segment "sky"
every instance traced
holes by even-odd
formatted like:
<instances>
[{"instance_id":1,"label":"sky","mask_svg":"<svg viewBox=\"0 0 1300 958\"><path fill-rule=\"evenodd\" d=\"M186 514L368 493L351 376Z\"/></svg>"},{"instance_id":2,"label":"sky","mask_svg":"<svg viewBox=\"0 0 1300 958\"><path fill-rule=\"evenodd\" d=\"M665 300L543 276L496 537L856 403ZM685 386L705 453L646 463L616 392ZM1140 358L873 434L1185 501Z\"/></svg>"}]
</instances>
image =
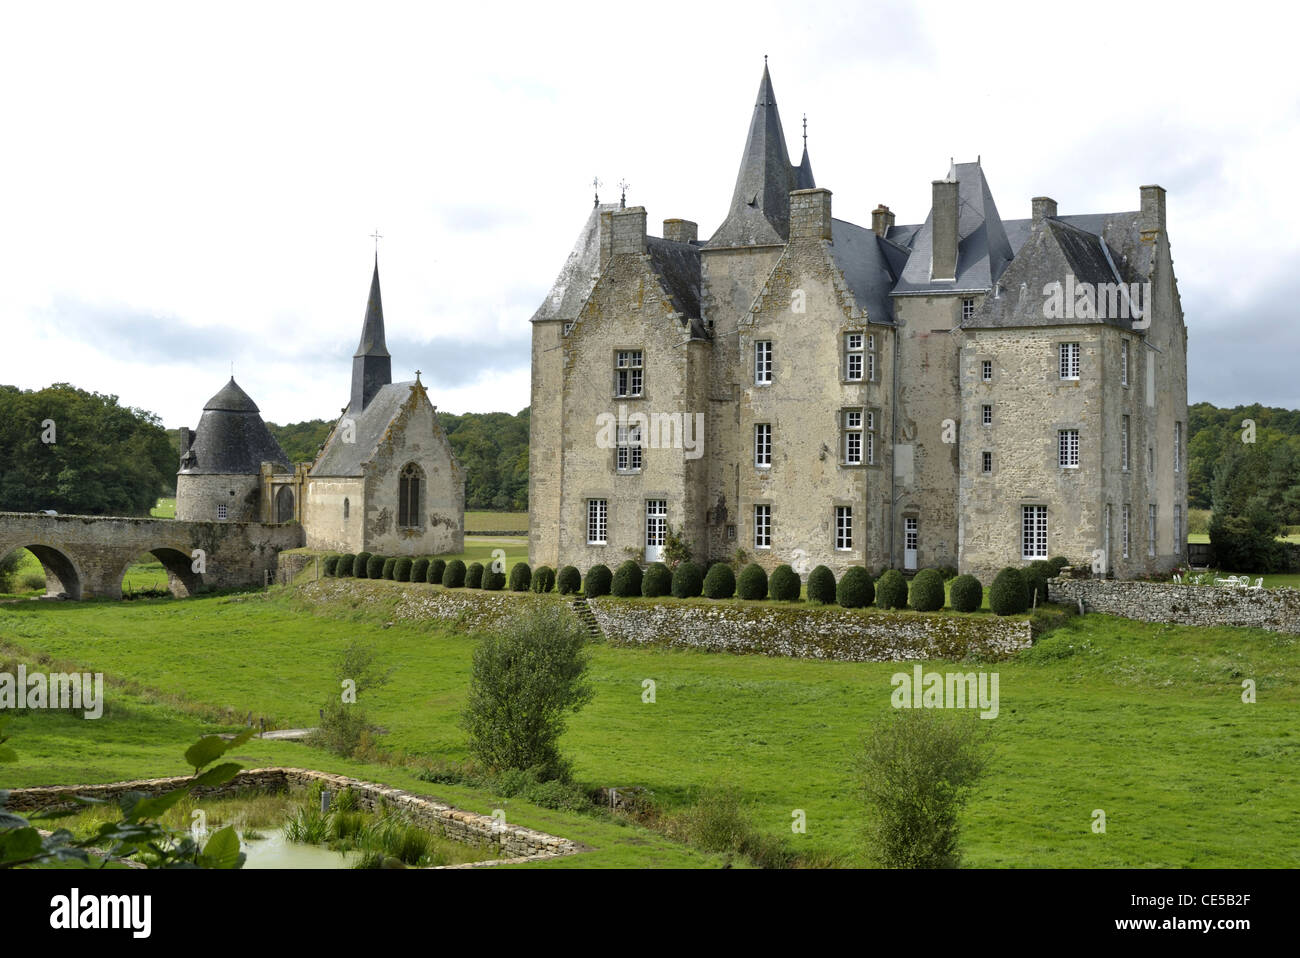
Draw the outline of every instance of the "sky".
<instances>
[{"instance_id":1,"label":"sky","mask_svg":"<svg viewBox=\"0 0 1300 958\"><path fill-rule=\"evenodd\" d=\"M832 189L835 216L869 226L871 208L885 202L905 224L926 218L932 180L978 155L1003 218L1028 218L1031 196L1052 195L1062 215L1137 209L1142 183L1168 189L1168 226L1189 337L1189 400L1299 407L1300 193L1292 167L1300 149L1300 84L1290 32L1274 24L1275 8L1236 2L1229 18L1194 4L805 3L507 4L293 3L5 4L0 20L0 316L0 382L30 389L66 381L156 413L166 426L196 425L203 405L233 373L271 422L334 418L345 404L370 281L377 233L385 318L395 381L421 375L440 410L516 412L529 404L530 318L554 280L592 205L594 175L606 202L627 182L627 205L645 205L653 234L667 217L695 220L704 239L720 225L729 202L766 54L792 158L798 160L803 113L817 185Z\"/></svg>"}]
</instances>

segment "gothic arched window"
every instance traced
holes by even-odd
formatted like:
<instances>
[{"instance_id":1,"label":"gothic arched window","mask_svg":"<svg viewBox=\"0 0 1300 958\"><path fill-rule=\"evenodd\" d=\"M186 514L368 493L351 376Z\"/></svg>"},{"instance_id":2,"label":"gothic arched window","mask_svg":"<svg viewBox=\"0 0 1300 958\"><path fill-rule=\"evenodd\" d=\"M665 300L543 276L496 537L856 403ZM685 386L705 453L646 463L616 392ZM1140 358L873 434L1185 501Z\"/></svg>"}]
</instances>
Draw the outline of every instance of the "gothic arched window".
<instances>
[{"instance_id":1,"label":"gothic arched window","mask_svg":"<svg viewBox=\"0 0 1300 958\"><path fill-rule=\"evenodd\" d=\"M423 471L414 463L409 463L402 471L399 482L398 525L403 528L420 526L422 483Z\"/></svg>"},{"instance_id":2,"label":"gothic arched window","mask_svg":"<svg viewBox=\"0 0 1300 958\"><path fill-rule=\"evenodd\" d=\"M350 503L348 498L345 498L343 505L343 517L346 521L349 517L350 509Z\"/></svg>"}]
</instances>

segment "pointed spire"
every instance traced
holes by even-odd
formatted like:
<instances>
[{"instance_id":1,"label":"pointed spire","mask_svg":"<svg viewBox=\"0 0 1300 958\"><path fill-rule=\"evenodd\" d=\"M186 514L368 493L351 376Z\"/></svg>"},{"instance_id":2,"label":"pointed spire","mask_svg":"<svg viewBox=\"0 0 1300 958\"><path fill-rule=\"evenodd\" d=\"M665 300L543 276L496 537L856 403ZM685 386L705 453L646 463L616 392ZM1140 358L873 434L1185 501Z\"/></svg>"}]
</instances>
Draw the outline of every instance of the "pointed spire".
<instances>
[{"instance_id":1,"label":"pointed spire","mask_svg":"<svg viewBox=\"0 0 1300 958\"><path fill-rule=\"evenodd\" d=\"M374 267L361 338L355 357L366 356L389 356L386 346L377 258L376 252Z\"/></svg>"},{"instance_id":2,"label":"pointed spire","mask_svg":"<svg viewBox=\"0 0 1300 958\"><path fill-rule=\"evenodd\" d=\"M803 120L803 152L801 162L795 173L796 189L814 189L816 185L812 170L807 147L807 117L804 113Z\"/></svg>"},{"instance_id":3,"label":"pointed spire","mask_svg":"<svg viewBox=\"0 0 1300 958\"><path fill-rule=\"evenodd\" d=\"M382 386L391 383L391 358L386 346L383 314L376 252L374 269L360 341L353 360L352 386L350 410L357 413L361 412Z\"/></svg>"}]
</instances>

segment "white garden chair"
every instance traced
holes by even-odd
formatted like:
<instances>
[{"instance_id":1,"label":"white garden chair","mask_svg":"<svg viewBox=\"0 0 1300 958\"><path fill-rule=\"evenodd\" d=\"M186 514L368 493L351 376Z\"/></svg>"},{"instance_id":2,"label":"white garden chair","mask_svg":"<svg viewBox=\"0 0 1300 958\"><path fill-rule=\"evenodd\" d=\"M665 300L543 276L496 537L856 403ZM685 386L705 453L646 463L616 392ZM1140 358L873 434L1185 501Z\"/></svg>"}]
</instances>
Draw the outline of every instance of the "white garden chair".
<instances>
[{"instance_id":1,"label":"white garden chair","mask_svg":"<svg viewBox=\"0 0 1300 958\"><path fill-rule=\"evenodd\" d=\"M1262 588L1263 576L1256 579L1255 584L1248 587L1252 590L1261 590Z\"/></svg>"}]
</instances>

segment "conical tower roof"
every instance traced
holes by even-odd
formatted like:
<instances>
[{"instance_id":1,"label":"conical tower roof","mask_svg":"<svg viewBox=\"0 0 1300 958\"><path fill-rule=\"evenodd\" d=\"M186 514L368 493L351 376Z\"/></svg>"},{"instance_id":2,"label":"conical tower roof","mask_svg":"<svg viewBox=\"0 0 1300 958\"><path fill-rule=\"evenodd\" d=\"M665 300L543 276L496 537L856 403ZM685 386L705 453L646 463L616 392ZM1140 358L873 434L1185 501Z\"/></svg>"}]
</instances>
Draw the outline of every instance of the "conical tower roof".
<instances>
[{"instance_id":1,"label":"conical tower roof","mask_svg":"<svg viewBox=\"0 0 1300 958\"><path fill-rule=\"evenodd\" d=\"M273 462L279 470L287 471L291 469L287 456L272 435L260 415L258 407L233 378L209 400L199 421L192 444L182 457L179 473L190 475L258 475L263 461Z\"/></svg>"},{"instance_id":2,"label":"conical tower roof","mask_svg":"<svg viewBox=\"0 0 1300 958\"><path fill-rule=\"evenodd\" d=\"M389 357L386 347L384 323L377 260L376 256L360 342L354 357L367 356Z\"/></svg>"},{"instance_id":3,"label":"conical tower roof","mask_svg":"<svg viewBox=\"0 0 1300 958\"><path fill-rule=\"evenodd\" d=\"M348 413L357 414L363 411L381 388L391 383L391 357L386 347L384 322L376 253L375 262L362 331L357 351L354 355L350 397Z\"/></svg>"}]
</instances>

